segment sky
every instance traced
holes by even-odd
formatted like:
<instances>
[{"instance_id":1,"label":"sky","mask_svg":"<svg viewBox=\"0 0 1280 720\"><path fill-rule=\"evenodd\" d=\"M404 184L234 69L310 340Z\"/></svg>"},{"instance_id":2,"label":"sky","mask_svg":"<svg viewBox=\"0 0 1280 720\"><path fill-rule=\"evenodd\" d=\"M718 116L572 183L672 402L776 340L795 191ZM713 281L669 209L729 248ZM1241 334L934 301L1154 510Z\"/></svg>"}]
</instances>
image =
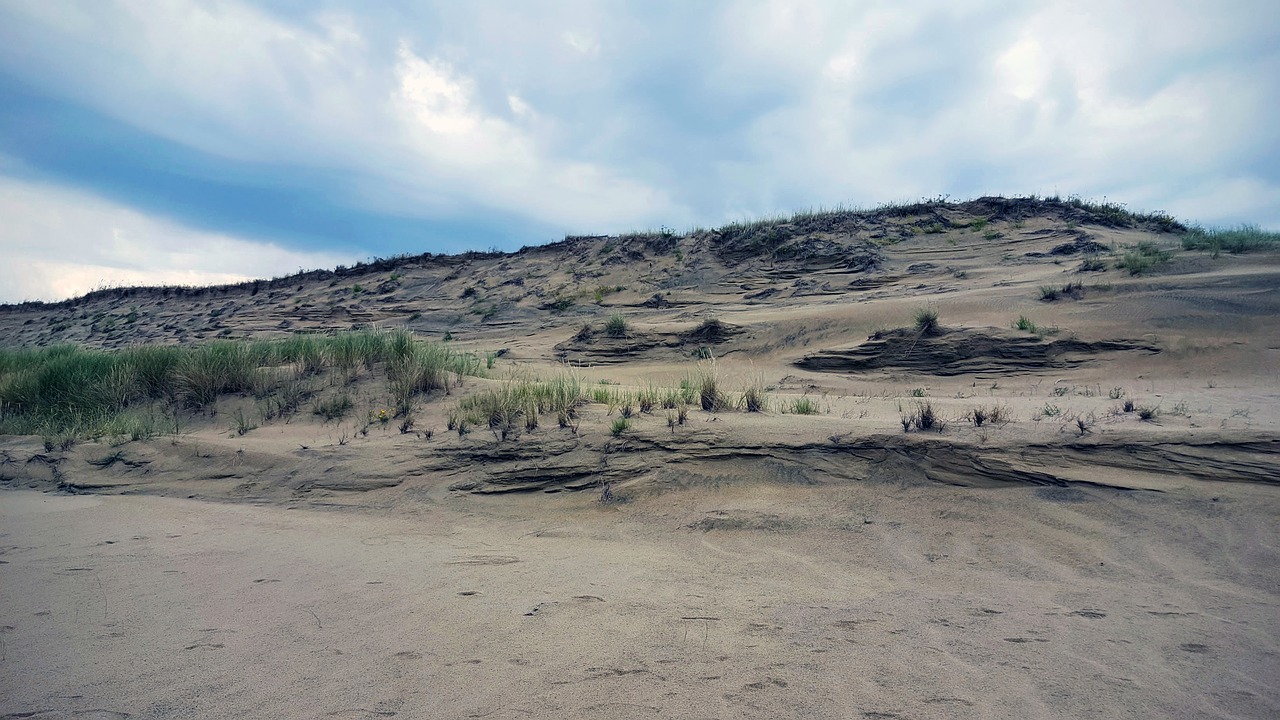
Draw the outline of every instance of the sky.
<instances>
[{"instance_id":1,"label":"sky","mask_svg":"<svg viewBox=\"0 0 1280 720\"><path fill-rule=\"evenodd\" d=\"M989 195L1079 195L1212 226L1251 223L1280 230L1280 3L1270 0L885 1L852 0L623 2L272 0L0 0L0 302L65 299L104 286L235 282L404 253L511 250L576 234L703 226L811 208Z\"/></svg>"}]
</instances>

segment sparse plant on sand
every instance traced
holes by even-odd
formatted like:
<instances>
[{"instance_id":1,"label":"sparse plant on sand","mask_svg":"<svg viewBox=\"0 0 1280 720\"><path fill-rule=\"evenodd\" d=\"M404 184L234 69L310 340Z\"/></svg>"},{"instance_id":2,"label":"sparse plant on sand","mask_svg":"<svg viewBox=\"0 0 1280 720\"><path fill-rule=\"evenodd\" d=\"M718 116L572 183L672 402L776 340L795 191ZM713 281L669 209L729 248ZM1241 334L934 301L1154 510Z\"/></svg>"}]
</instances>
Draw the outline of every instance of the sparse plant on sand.
<instances>
[{"instance_id":1,"label":"sparse plant on sand","mask_svg":"<svg viewBox=\"0 0 1280 720\"><path fill-rule=\"evenodd\" d=\"M1139 275L1157 268L1172 259L1172 253L1149 241L1144 241L1139 243L1123 255L1117 263L1117 268L1127 270L1130 275Z\"/></svg>"},{"instance_id":2,"label":"sparse plant on sand","mask_svg":"<svg viewBox=\"0 0 1280 720\"><path fill-rule=\"evenodd\" d=\"M730 408L731 404L727 395L721 388L718 369L714 359L699 363L697 370L685 379L681 386L691 388L698 404L705 412L720 412Z\"/></svg>"},{"instance_id":3,"label":"sparse plant on sand","mask_svg":"<svg viewBox=\"0 0 1280 720\"><path fill-rule=\"evenodd\" d=\"M614 314L609 317L604 326L605 334L612 338L622 338L627 336L629 332L629 326L624 316L620 314Z\"/></svg>"},{"instance_id":4,"label":"sparse plant on sand","mask_svg":"<svg viewBox=\"0 0 1280 720\"><path fill-rule=\"evenodd\" d=\"M947 423L937 411L930 401L915 402L914 408L900 414L900 421L904 432L934 430L944 432Z\"/></svg>"},{"instance_id":5,"label":"sparse plant on sand","mask_svg":"<svg viewBox=\"0 0 1280 720\"><path fill-rule=\"evenodd\" d=\"M807 396L794 399L790 405L790 413L800 415L815 415L820 413L819 403L812 398Z\"/></svg>"},{"instance_id":6,"label":"sparse plant on sand","mask_svg":"<svg viewBox=\"0 0 1280 720\"><path fill-rule=\"evenodd\" d=\"M916 310L913 316L915 329L922 335L929 336L939 334L940 328L938 317L938 313L935 309L924 307Z\"/></svg>"},{"instance_id":7,"label":"sparse plant on sand","mask_svg":"<svg viewBox=\"0 0 1280 720\"><path fill-rule=\"evenodd\" d=\"M1092 428L1096 421L1096 417L1091 413L1087 416L1077 416L1075 419L1075 423L1079 436L1082 437L1087 433L1092 432Z\"/></svg>"},{"instance_id":8,"label":"sparse plant on sand","mask_svg":"<svg viewBox=\"0 0 1280 720\"><path fill-rule=\"evenodd\" d=\"M1107 269L1107 263L1095 254L1085 256L1076 272L1101 272Z\"/></svg>"},{"instance_id":9,"label":"sparse plant on sand","mask_svg":"<svg viewBox=\"0 0 1280 720\"><path fill-rule=\"evenodd\" d=\"M610 429L611 434L616 437L620 436L624 432L631 427L631 421L626 417L617 417L612 423Z\"/></svg>"},{"instance_id":10,"label":"sparse plant on sand","mask_svg":"<svg viewBox=\"0 0 1280 720\"><path fill-rule=\"evenodd\" d=\"M259 426L249 419L241 408L236 408L232 414L233 424L232 429L237 436L243 436L255 429Z\"/></svg>"}]
</instances>

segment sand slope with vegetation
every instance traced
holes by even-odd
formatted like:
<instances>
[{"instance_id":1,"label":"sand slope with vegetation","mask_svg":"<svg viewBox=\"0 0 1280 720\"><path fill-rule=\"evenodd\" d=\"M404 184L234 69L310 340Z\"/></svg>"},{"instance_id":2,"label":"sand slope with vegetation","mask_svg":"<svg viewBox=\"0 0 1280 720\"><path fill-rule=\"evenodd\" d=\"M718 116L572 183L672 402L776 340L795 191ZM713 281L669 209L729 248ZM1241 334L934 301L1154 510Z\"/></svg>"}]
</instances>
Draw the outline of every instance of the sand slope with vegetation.
<instances>
[{"instance_id":1,"label":"sand slope with vegetation","mask_svg":"<svg viewBox=\"0 0 1280 720\"><path fill-rule=\"evenodd\" d=\"M1167 217L1073 199L985 198L800 214L719 228L583 237L509 253L402 257L219 288L110 288L65 302L0 307L0 482L3 486L0 611L5 641L0 716L179 717L211 712L262 717L642 717L1270 717L1280 712L1277 502L1280 477L1280 236L1251 228L1210 232ZM164 669L140 677L139 662Z\"/></svg>"}]
</instances>

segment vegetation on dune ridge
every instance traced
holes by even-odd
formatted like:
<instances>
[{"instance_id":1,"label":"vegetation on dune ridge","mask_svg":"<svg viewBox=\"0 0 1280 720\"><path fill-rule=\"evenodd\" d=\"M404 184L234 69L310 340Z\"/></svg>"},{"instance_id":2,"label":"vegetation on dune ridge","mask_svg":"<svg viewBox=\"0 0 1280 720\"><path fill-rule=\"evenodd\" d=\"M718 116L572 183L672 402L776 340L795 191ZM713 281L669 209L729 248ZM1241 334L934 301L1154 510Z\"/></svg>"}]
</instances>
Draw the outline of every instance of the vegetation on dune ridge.
<instances>
[{"instance_id":1,"label":"vegetation on dune ridge","mask_svg":"<svg viewBox=\"0 0 1280 720\"><path fill-rule=\"evenodd\" d=\"M27 350L0 350L0 434L41 435L63 441L102 436L149 437L176 427L181 409L202 409L231 394L250 394L266 402L264 415L274 416L291 414L314 391L303 381L326 370L345 380L374 366L384 366L397 413L408 413L415 395L447 387L451 377L482 374L480 357L416 339L406 331L352 331L326 335L300 335L278 340L248 341L218 341L196 346L142 345L119 350L98 350L69 345Z\"/></svg>"},{"instance_id":2,"label":"vegetation on dune ridge","mask_svg":"<svg viewBox=\"0 0 1280 720\"><path fill-rule=\"evenodd\" d=\"M957 227L973 228L999 221L1018 222L1037 215L1055 216L1069 222L1120 228L1139 228L1166 233L1212 234L1219 231L1195 231L1163 212L1141 212L1128 209L1124 204L1070 197L1032 195L1023 197L986 197L956 202L945 196L911 202L893 202L871 207L837 205L729 223L717 229L694 228L681 234L669 228L629 233L616 236L592 235L566 236L562 241L524 247L514 253L469 251L458 255L406 254L363 261L329 270L313 270L280 277L213 286L166 286L103 288L76 298L50 303L34 301L0 306L0 308L75 307L100 299L121 299L140 296L171 297L197 297L245 291L256 296L260 291L286 288L304 281L331 281L396 270L415 265L457 266L469 261L507 257L576 247L585 241L601 241L609 244L637 240L653 252L679 252L680 239L706 239L716 246L732 246L739 253L779 253L782 260L792 248L782 247L790 240L815 233L856 229L871 221L920 217L920 232ZM942 215L943 211L959 211L982 217L979 222L954 226Z\"/></svg>"}]
</instances>

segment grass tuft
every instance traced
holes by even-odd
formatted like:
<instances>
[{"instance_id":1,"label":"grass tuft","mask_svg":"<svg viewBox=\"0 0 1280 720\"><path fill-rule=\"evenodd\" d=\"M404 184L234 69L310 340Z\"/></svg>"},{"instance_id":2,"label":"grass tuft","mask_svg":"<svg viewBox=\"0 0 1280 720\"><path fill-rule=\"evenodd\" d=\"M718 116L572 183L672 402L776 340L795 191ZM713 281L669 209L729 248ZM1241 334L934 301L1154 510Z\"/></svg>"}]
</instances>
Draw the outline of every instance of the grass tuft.
<instances>
[{"instance_id":1,"label":"grass tuft","mask_svg":"<svg viewBox=\"0 0 1280 720\"><path fill-rule=\"evenodd\" d=\"M915 327L922 335L935 335L940 332L940 328L937 311L931 308L920 308L915 311L913 318Z\"/></svg>"},{"instance_id":2,"label":"grass tuft","mask_svg":"<svg viewBox=\"0 0 1280 720\"><path fill-rule=\"evenodd\" d=\"M606 335L613 338L623 338L627 336L629 332L629 326L625 318L620 314L614 314L609 317L605 324L604 329Z\"/></svg>"},{"instance_id":3,"label":"grass tuft","mask_svg":"<svg viewBox=\"0 0 1280 720\"><path fill-rule=\"evenodd\" d=\"M1172 259L1172 253L1159 247L1154 243L1148 241L1138 242L1134 248L1124 254L1117 263L1117 268L1126 270L1132 275L1139 275L1152 271Z\"/></svg>"}]
</instances>

